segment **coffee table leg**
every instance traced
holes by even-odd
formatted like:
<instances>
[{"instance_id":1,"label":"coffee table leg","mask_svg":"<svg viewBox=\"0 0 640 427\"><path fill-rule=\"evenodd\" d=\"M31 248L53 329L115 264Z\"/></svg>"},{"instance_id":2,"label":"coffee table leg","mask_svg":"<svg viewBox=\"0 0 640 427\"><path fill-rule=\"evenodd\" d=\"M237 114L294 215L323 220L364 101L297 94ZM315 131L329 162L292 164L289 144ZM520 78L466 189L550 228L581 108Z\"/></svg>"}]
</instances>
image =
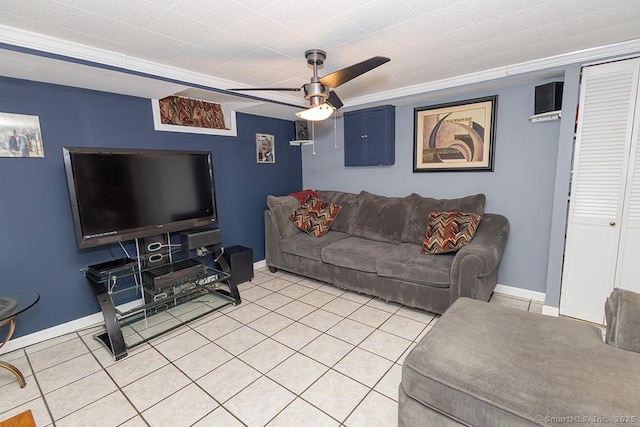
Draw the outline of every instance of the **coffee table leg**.
<instances>
[{"instance_id":1,"label":"coffee table leg","mask_svg":"<svg viewBox=\"0 0 640 427\"><path fill-rule=\"evenodd\" d=\"M0 361L0 368L3 368L11 372L15 376L19 383L21 388L24 388L26 384L24 377L20 370L11 364L4 362ZM15 316L4 321L0 322L0 327L9 324L9 329L7 335L4 339L0 345L0 349L8 342L12 335L15 329Z\"/></svg>"}]
</instances>

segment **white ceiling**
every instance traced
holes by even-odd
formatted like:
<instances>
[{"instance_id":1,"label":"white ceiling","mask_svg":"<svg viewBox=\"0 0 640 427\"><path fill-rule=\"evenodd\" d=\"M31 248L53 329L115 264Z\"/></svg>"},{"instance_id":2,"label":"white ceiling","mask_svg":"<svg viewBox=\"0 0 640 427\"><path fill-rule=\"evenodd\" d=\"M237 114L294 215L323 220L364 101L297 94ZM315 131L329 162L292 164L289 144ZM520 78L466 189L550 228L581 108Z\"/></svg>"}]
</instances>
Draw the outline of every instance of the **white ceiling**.
<instances>
[{"instance_id":1,"label":"white ceiling","mask_svg":"<svg viewBox=\"0 0 640 427\"><path fill-rule=\"evenodd\" d=\"M640 1L636 0L457 0L278 0L1 0L0 5L0 41L6 49L0 50L0 75L156 98L190 89L191 94L222 102L231 99L206 89L238 87L298 87L308 82L312 72L304 57L305 49L318 48L327 51L327 59L319 74L324 75L376 55L390 57L391 61L339 87L336 91L348 107L441 87L451 81L465 82L486 80L551 65L559 65L574 58L594 58L604 54L640 51ZM306 105L300 92L259 92L250 95L302 106ZM22 48L56 53L53 58L23 53ZM87 61L85 65L60 60L63 56ZM119 73L117 69L127 69L145 76ZM107 65L116 69L96 69L91 63ZM162 76L165 81L151 80L146 75ZM288 116L292 107L284 107Z\"/></svg>"}]
</instances>

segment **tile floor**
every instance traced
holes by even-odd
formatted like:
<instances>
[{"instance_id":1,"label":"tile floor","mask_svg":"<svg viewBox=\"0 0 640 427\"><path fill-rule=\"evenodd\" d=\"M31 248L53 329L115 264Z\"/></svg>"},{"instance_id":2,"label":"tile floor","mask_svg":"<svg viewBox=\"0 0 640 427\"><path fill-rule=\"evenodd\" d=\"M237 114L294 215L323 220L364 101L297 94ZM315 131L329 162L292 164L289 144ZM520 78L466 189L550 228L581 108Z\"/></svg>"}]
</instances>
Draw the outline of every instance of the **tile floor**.
<instances>
[{"instance_id":1,"label":"tile floor","mask_svg":"<svg viewBox=\"0 0 640 427\"><path fill-rule=\"evenodd\" d=\"M39 427L52 426L193 427L216 426L397 426L397 390L405 355L439 319L435 314L408 308L286 273L271 274L263 268L257 270L253 280L239 285L243 303L208 315L133 349L128 356L117 363L92 335L104 328L100 326L79 331L0 356L21 369L28 385L22 390L8 370L0 370L0 421L30 408ZM495 294L490 302L541 313L542 303Z\"/></svg>"}]
</instances>

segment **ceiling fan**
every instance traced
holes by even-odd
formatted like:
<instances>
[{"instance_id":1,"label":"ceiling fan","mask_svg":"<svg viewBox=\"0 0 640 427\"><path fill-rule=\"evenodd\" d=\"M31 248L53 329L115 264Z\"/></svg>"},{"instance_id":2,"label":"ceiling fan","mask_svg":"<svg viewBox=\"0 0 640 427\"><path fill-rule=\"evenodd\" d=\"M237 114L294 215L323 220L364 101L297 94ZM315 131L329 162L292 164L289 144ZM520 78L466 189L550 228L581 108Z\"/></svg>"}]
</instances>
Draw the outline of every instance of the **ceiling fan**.
<instances>
[{"instance_id":1,"label":"ceiling fan","mask_svg":"<svg viewBox=\"0 0 640 427\"><path fill-rule=\"evenodd\" d=\"M266 90L289 91L299 91L304 90L305 97L310 103L310 108L296 113L296 115L306 120L313 121L319 121L328 118L335 110L343 106L343 103L335 92L331 90L391 60L381 56L376 56L366 60L334 72L322 77L318 77L318 66L322 65L326 58L326 52L319 49L306 50L305 55L307 62L313 66L313 75L309 82L300 87L294 88L240 88L228 89L235 91L249 91Z\"/></svg>"}]
</instances>

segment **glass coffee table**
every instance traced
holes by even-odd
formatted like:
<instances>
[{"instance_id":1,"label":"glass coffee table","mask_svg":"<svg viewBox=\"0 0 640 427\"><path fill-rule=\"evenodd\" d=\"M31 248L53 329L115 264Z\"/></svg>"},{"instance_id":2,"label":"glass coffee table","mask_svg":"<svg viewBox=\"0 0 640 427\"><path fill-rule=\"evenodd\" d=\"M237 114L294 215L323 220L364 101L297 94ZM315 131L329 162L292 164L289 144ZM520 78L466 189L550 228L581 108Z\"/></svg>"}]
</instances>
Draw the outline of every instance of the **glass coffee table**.
<instances>
[{"instance_id":1,"label":"glass coffee table","mask_svg":"<svg viewBox=\"0 0 640 427\"><path fill-rule=\"evenodd\" d=\"M9 341L15 329L15 320L17 316L30 308L38 302L40 298L39 294L35 292L23 290L0 290L0 327L8 325L8 331L6 336L0 344L0 349ZM10 371L17 379L22 389L26 384L24 377L20 370L14 366L6 362L0 361L0 367Z\"/></svg>"}]
</instances>

